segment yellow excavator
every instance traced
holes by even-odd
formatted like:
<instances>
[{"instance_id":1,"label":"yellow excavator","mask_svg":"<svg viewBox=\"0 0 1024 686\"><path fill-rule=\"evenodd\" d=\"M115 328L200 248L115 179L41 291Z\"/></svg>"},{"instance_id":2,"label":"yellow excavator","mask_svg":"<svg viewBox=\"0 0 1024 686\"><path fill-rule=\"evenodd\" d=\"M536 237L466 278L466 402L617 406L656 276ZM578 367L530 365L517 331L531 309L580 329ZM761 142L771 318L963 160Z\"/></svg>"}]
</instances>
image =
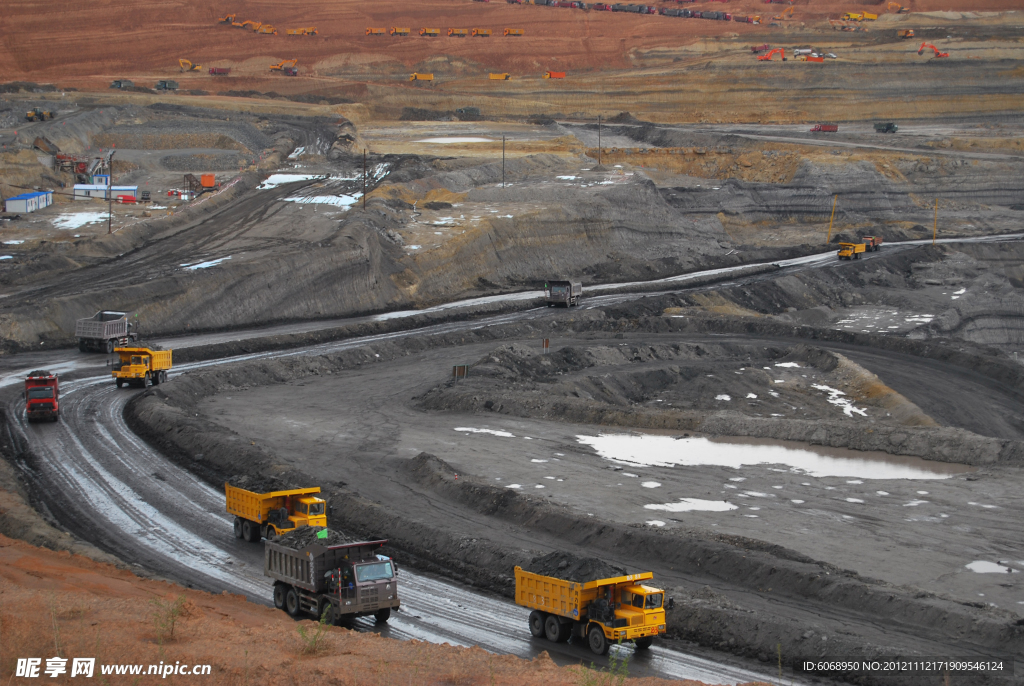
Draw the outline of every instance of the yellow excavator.
<instances>
[{"instance_id":1,"label":"yellow excavator","mask_svg":"<svg viewBox=\"0 0 1024 686\"><path fill-rule=\"evenodd\" d=\"M270 70L277 70L282 71L289 67L295 67L297 64L297 59L295 59L282 61L275 65L270 65Z\"/></svg>"},{"instance_id":2,"label":"yellow excavator","mask_svg":"<svg viewBox=\"0 0 1024 686\"><path fill-rule=\"evenodd\" d=\"M230 24L234 23L236 18L236 14L229 14L224 17L217 20L219 23L223 23Z\"/></svg>"},{"instance_id":3,"label":"yellow excavator","mask_svg":"<svg viewBox=\"0 0 1024 686\"><path fill-rule=\"evenodd\" d=\"M794 7L790 6L785 9L781 14L773 17L773 20L782 20L787 18L787 14L792 15L794 11Z\"/></svg>"},{"instance_id":4,"label":"yellow excavator","mask_svg":"<svg viewBox=\"0 0 1024 686\"><path fill-rule=\"evenodd\" d=\"M202 70L202 66L198 64L194 64L188 60L184 59L179 59L179 65L182 72L198 71Z\"/></svg>"},{"instance_id":5,"label":"yellow excavator","mask_svg":"<svg viewBox=\"0 0 1024 686\"><path fill-rule=\"evenodd\" d=\"M904 7L896 2L889 2L887 7L887 11L891 11L895 8L895 13L909 13L910 11L909 7Z\"/></svg>"}]
</instances>

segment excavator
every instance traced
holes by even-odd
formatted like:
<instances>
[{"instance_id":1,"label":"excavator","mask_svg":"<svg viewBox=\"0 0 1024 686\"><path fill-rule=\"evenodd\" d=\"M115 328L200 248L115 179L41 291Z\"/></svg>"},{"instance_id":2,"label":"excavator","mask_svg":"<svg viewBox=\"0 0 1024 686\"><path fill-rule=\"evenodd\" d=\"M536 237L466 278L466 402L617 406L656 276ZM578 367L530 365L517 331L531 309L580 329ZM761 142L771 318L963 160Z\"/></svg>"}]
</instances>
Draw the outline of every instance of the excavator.
<instances>
[{"instance_id":1,"label":"excavator","mask_svg":"<svg viewBox=\"0 0 1024 686\"><path fill-rule=\"evenodd\" d=\"M47 119L53 119L54 113L51 111L44 110L40 108L34 108L33 110L29 110L26 114L26 121L44 121Z\"/></svg>"},{"instance_id":2,"label":"excavator","mask_svg":"<svg viewBox=\"0 0 1024 686\"><path fill-rule=\"evenodd\" d=\"M926 43L922 43L918 51L918 55L922 55L925 49L928 48L932 49L934 52L934 58L944 58L949 57L949 53L940 51L938 48L931 44Z\"/></svg>"},{"instance_id":3,"label":"excavator","mask_svg":"<svg viewBox=\"0 0 1024 686\"><path fill-rule=\"evenodd\" d=\"M229 14L224 17L217 20L220 23L232 24L235 22L236 14Z\"/></svg>"},{"instance_id":4,"label":"excavator","mask_svg":"<svg viewBox=\"0 0 1024 686\"><path fill-rule=\"evenodd\" d=\"M297 64L297 59L283 61L275 65L270 65L270 70L274 70L283 71L287 68L291 67L295 67Z\"/></svg>"},{"instance_id":5,"label":"excavator","mask_svg":"<svg viewBox=\"0 0 1024 686\"><path fill-rule=\"evenodd\" d=\"M909 13L910 11L909 7L904 7L896 2L889 2L887 7L887 11L892 11L895 7L896 13L900 14L905 13Z\"/></svg>"},{"instance_id":6,"label":"excavator","mask_svg":"<svg viewBox=\"0 0 1024 686\"><path fill-rule=\"evenodd\" d=\"M260 22L248 20L241 23L241 28L248 29L254 31L258 31L263 24Z\"/></svg>"},{"instance_id":7,"label":"excavator","mask_svg":"<svg viewBox=\"0 0 1024 686\"><path fill-rule=\"evenodd\" d=\"M794 11L794 6L787 7L780 15L773 16L773 20L777 21L786 19L788 13L791 17Z\"/></svg>"},{"instance_id":8,"label":"excavator","mask_svg":"<svg viewBox=\"0 0 1024 686\"><path fill-rule=\"evenodd\" d=\"M202 65L194 64L188 60L183 59L179 59L179 65L182 72L198 71L202 70Z\"/></svg>"},{"instance_id":9,"label":"excavator","mask_svg":"<svg viewBox=\"0 0 1024 686\"><path fill-rule=\"evenodd\" d=\"M771 61L773 56L777 53L781 55L782 61L786 61L785 50L782 48L776 48L767 53L768 54L758 56L757 59L759 61Z\"/></svg>"}]
</instances>

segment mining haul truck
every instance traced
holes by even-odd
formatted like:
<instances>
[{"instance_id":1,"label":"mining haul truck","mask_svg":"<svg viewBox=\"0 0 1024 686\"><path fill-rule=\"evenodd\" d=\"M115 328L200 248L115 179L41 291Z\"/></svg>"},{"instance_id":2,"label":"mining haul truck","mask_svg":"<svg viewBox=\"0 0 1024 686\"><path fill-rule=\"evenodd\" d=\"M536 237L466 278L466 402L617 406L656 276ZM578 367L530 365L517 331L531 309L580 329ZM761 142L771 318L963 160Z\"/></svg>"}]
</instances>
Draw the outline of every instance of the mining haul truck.
<instances>
[{"instance_id":1,"label":"mining haul truck","mask_svg":"<svg viewBox=\"0 0 1024 686\"><path fill-rule=\"evenodd\" d=\"M580 282L562 281L554 281L548 280L544 286L544 295L545 301L549 307L559 305L563 305L567 307L579 305L579 300L582 294L582 286Z\"/></svg>"},{"instance_id":2,"label":"mining haul truck","mask_svg":"<svg viewBox=\"0 0 1024 686\"><path fill-rule=\"evenodd\" d=\"M48 419L55 422L59 420L59 380L57 374L39 370L29 372L25 382L26 417L30 422L44 419Z\"/></svg>"},{"instance_id":3,"label":"mining haul truck","mask_svg":"<svg viewBox=\"0 0 1024 686\"><path fill-rule=\"evenodd\" d=\"M630 640L641 650L649 649L657 635L665 632L664 591L640 583L653 577L652 571L582 582L578 582L533 573L516 566L515 571L515 603L530 609L529 624L531 634L538 638L545 637L554 642L564 642L571 637L585 638L592 652L601 656L608 652L611 643Z\"/></svg>"},{"instance_id":4,"label":"mining haul truck","mask_svg":"<svg viewBox=\"0 0 1024 686\"><path fill-rule=\"evenodd\" d=\"M132 332L132 325L129 321L127 313L114 311L101 311L90 317L77 320L75 333L80 351L96 350L110 354L114 351L115 346L125 346L136 341L138 337L137 333Z\"/></svg>"},{"instance_id":5,"label":"mining haul truck","mask_svg":"<svg viewBox=\"0 0 1024 686\"><path fill-rule=\"evenodd\" d=\"M837 258L843 260L860 259L860 255L866 251L867 247L864 243L840 243L837 253Z\"/></svg>"},{"instance_id":6,"label":"mining haul truck","mask_svg":"<svg viewBox=\"0 0 1024 686\"><path fill-rule=\"evenodd\" d=\"M234 486L225 482L226 512L235 516L234 525L235 536L257 544L262 538L273 539L276 535L290 532L303 527L326 527L326 502L314 496L321 491L319 486L258 493Z\"/></svg>"},{"instance_id":7,"label":"mining haul truck","mask_svg":"<svg viewBox=\"0 0 1024 686\"><path fill-rule=\"evenodd\" d=\"M142 387L159 384L167 381L167 375L166 371L172 367L172 351L154 350L142 347L120 347L115 350L119 357L119 361L115 363L112 373L117 389L126 384Z\"/></svg>"},{"instance_id":8,"label":"mining haul truck","mask_svg":"<svg viewBox=\"0 0 1024 686\"><path fill-rule=\"evenodd\" d=\"M342 618L373 615L378 622L388 622L392 609L398 610L400 606L397 584L397 569L391 559L375 553L388 541L381 540L329 545L314 536L311 543L293 548L288 545L290 535L276 541L268 541L265 546L264 575L275 579L273 594L275 607L285 610L292 617L312 615L334 625Z\"/></svg>"}]
</instances>

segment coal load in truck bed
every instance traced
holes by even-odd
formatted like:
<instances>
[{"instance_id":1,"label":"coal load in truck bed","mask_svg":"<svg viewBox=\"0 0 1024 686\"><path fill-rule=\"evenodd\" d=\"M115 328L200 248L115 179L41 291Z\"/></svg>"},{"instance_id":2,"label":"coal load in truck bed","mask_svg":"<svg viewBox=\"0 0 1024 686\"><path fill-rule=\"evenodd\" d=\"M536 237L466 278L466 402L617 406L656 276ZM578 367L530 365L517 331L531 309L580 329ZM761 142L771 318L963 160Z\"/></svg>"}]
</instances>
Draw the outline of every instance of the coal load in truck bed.
<instances>
[{"instance_id":1,"label":"coal load in truck bed","mask_svg":"<svg viewBox=\"0 0 1024 686\"><path fill-rule=\"evenodd\" d=\"M256 476L248 475L237 475L227 480L232 486L256 493L266 493L283 490L287 490L301 487L289 485L276 478L263 475Z\"/></svg>"},{"instance_id":2,"label":"coal load in truck bed","mask_svg":"<svg viewBox=\"0 0 1024 686\"><path fill-rule=\"evenodd\" d=\"M525 569L533 573L581 583L602 579L623 576L628 573L625 569L611 565L597 558L584 558L562 552L554 552L533 559Z\"/></svg>"},{"instance_id":3,"label":"coal load in truck bed","mask_svg":"<svg viewBox=\"0 0 1024 686\"><path fill-rule=\"evenodd\" d=\"M302 527L279 537L275 542L285 547L295 550L300 550L315 543L326 547L357 542L338 532L319 527ZM327 530L327 538L318 538L318 533Z\"/></svg>"}]
</instances>

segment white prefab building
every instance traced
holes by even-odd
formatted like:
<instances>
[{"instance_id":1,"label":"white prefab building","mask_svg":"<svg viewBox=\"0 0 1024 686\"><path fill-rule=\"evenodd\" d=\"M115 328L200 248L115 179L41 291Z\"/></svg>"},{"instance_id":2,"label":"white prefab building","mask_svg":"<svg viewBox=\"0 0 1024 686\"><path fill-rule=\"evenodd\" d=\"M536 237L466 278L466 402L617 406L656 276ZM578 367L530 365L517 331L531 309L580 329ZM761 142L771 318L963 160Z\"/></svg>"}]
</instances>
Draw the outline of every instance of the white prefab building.
<instances>
[{"instance_id":1,"label":"white prefab building","mask_svg":"<svg viewBox=\"0 0 1024 686\"><path fill-rule=\"evenodd\" d=\"M53 203L53 194L49 191L37 191L23 194L9 198L5 202L5 208L7 212L14 212L29 213L47 207Z\"/></svg>"},{"instance_id":2,"label":"white prefab building","mask_svg":"<svg viewBox=\"0 0 1024 686\"><path fill-rule=\"evenodd\" d=\"M95 198L107 200L107 196L108 186L99 184L76 184L74 187L74 196L75 200L81 200ZM130 196L137 199L138 193L138 186L114 186L110 188L115 199L119 196Z\"/></svg>"}]
</instances>

